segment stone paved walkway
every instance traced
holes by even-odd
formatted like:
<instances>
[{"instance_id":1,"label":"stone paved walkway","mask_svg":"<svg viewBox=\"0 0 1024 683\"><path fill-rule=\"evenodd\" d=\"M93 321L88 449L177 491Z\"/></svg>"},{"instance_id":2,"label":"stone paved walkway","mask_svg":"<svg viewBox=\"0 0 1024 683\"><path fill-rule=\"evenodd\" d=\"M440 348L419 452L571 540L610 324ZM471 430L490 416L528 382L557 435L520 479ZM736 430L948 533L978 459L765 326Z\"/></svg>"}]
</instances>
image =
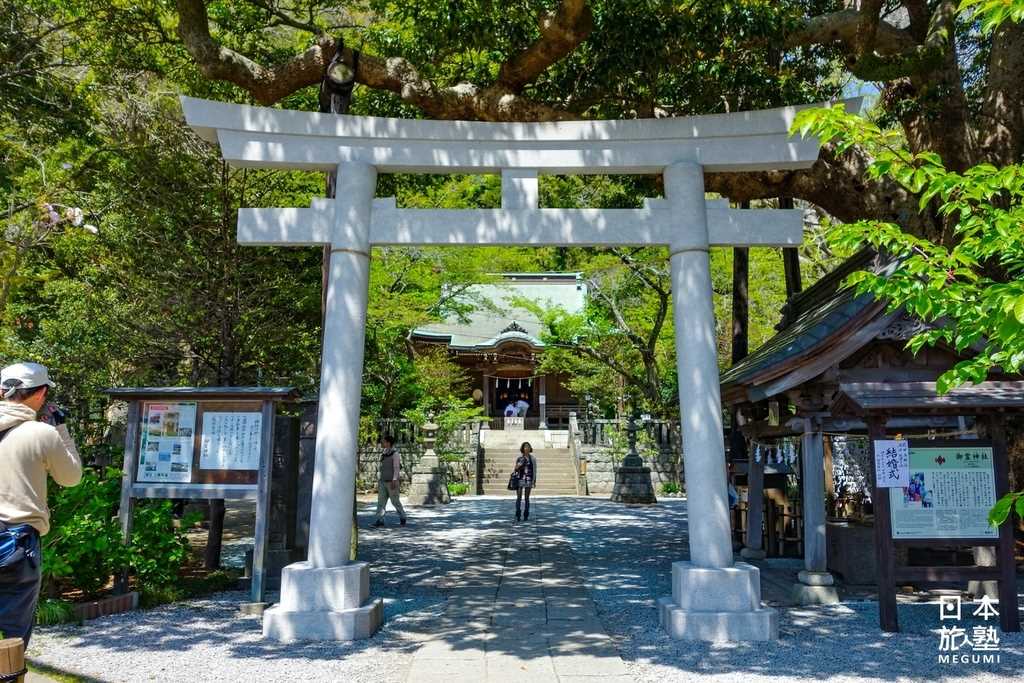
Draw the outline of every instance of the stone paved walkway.
<instances>
[{"instance_id":1,"label":"stone paved walkway","mask_svg":"<svg viewBox=\"0 0 1024 683\"><path fill-rule=\"evenodd\" d=\"M238 604L248 598L241 591L99 619L80 625L38 628L28 655L36 663L106 682L282 681L368 683L512 681L575 683L590 681L773 683L780 680L818 683L920 681L1018 682L1024 657L1024 634L1000 634L999 661L945 664L937 660L940 624L935 603L900 604L900 633L879 633L877 603L858 599L823 608L780 607L780 641L769 643L707 643L671 640L658 626L656 600L670 593L671 562L687 557L687 501L667 499L652 507L627 507L596 498L543 498L535 501L528 525L513 523L513 501L484 498L460 499L445 507L410 509L410 526L400 527L392 512L386 528L371 529L373 505L360 505L361 556L371 564L371 593L385 600L385 626L371 639L348 643L275 643L262 639L259 618L237 616ZM799 563L766 562L765 599L774 602L794 579Z\"/></svg>"},{"instance_id":2,"label":"stone paved walkway","mask_svg":"<svg viewBox=\"0 0 1024 683\"><path fill-rule=\"evenodd\" d=\"M626 668L598 617L595 604L588 595L569 544L563 539L541 532L527 521L508 530L497 528L479 536L463 556L464 566L444 576L448 595L443 614L415 652L406 681L420 683L529 681L533 683L570 683L574 681L629 681Z\"/></svg>"}]
</instances>

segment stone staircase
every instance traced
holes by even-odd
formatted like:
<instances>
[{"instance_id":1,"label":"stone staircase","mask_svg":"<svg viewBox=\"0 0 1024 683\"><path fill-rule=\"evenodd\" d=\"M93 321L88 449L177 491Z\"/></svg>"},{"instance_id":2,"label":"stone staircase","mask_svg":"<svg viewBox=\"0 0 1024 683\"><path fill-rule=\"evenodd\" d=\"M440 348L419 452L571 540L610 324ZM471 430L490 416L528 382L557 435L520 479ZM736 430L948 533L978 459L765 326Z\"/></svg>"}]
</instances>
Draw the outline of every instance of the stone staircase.
<instances>
[{"instance_id":1,"label":"stone staircase","mask_svg":"<svg viewBox=\"0 0 1024 683\"><path fill-rule=\"evenodd\" d=\"M569 449L537 448L532 452L537 462L538 482L531 495L562 495L573 496L577 495L576 474L575 466ZM517 456L519 441L515 446L507 445L488 445L484 450L483 491L485 495L500 495L515 496L515 492L506 488Z\"/></svg>"}]
</instances>

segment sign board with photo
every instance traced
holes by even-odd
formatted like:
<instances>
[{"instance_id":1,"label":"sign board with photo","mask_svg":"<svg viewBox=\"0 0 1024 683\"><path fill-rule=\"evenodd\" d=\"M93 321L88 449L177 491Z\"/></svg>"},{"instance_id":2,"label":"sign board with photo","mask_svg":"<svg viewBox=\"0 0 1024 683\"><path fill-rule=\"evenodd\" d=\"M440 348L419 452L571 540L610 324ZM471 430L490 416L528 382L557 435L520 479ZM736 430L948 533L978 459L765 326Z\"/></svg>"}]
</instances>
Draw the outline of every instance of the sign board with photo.
<instances>
[{"instance_id":1,"label":"sign board with photo","mask_svg":"<svg viewBox=\"0 0 1024 683\"><path fill-rule=\"evenodd\" d=\"M196 401L184 402L147 402L144 407L136 482L192 482L193 450L197 410Z\"/></svg>"},{"instance_id":2,"label":"sign board with photo","mask_svg":"<svg viewBox=\"0 0 1024 683\"><path fill-rule=\"evenodd\" d=\"M988 524L988 512L997 500L993 453L991 445L971 445L941 446L916 445L909 449L909 479L905 486L889 489L893 539L935 538L998 538L998 529Z\"/></svg>"}]
</instances>

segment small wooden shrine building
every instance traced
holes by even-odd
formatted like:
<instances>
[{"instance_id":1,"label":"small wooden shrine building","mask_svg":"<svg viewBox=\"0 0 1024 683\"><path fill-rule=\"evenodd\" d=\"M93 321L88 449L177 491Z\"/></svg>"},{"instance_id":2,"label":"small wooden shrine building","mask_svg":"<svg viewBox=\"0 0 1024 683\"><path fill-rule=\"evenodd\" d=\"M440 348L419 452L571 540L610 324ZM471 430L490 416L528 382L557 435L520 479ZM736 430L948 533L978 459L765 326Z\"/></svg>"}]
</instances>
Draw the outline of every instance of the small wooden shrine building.
<instances>
[{"instance_id":1,"label":"small wooden shrine building","mask_svg":"<svg viewBox=\"0 0 1024 683\"><path fill-rule=\"evenodd\" d=\"M887 561L870 525L850 521L889 515L888 500L877 501L870 440L902 436L921 439L988 439L1001 449L1005 465L1005 441L1000 441L1006 414L1024 410L1024 381L993 371L988 381L937 396L935 379L967 356L947 346L925 347L914 355L905 343L926 324L901 310L892 311L869 295L859 295L841 285L852 271L869 268L880 272L884 266L875 254L862 251L811 287L789 298L776 336L721 374L722 397L744 439L733 440L732 469L741 492L745 486L745 514L737 515L737 531L743 542L742 554L750 559L783 553L787 540L796 543L806 566L794 588L794 600L810 604L837 600L831 571L841 573L849 584L876 580ZM925 575L897 571L881 577L883 582ZM1007 476L996 467L996 489L1005 488ZM847 480L835 483L841 455ZM995 573L978 570L975 576L995 580ZM895 624L895 600L893 596L890 627ZM948 542L952 554L957 542Z\"/></svg>"}]
</instances>

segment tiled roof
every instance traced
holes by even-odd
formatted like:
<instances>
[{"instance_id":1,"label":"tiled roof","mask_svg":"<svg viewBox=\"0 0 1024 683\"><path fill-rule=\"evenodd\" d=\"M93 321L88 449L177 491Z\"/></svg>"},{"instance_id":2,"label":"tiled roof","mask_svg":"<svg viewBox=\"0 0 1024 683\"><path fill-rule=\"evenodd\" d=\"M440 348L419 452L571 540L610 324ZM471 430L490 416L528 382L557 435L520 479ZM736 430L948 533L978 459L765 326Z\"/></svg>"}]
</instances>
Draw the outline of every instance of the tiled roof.
<instances>
[{"instance_id":1,"label":"tiled roof","mask_svg":"<svg viewBox=\"0 0 1024 683\"><path fill-rule=\"evenodd\" d=\"M528 300L545 307L560 307L570 313L582 312L586 298L586 286L577 273L505 273L502 281L491 284L475 285L469 288L463 298L465 302L474 304L475 308L462 321L453 316L446 320L416 328L412 333L413 338L445 340L449 347L458 349L491 348L501 341L517 339L538 347L543 346L541 339L541 322L534 313L516 304L517 299Z\"/></svg>"},{"instance_id":2,"label":"tiled roof","mask_svg":"<svg viewBox=\"0 0 1024 683\"><path fill-rule=\"evenodd\" d=\"M852 290L842 289L817 307L806 310L792 323L751 354L722 373L721 379L722 385L745 384L773 366L779 366L794 361L820 346L837 332L849 326L852 320L863 314L875 301L871 295L854 296Z\"/></svg>"}]
</instances>

